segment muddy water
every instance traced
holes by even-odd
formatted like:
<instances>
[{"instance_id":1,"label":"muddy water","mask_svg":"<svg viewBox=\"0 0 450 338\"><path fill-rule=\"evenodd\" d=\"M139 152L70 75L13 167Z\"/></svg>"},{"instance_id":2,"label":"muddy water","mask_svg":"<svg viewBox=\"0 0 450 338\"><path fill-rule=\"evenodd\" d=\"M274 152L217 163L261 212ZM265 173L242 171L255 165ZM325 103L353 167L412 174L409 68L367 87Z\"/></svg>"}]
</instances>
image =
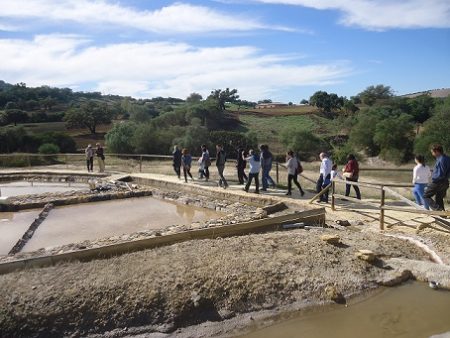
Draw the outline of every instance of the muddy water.
<instances>
[{"instance_id":1,"label":"muddy water","mask_svg":"<svg viewBox=\"0 0 450 338\"><path fill-rule=\"evenodd\" d=\"M22 236L34 220L39 214L38 210L34 211L30 211L12 213L6 212L0 212L0 255L6 255L10 250Z\"/></svg>"},{"instance_id":2,"label":"muddy water","mask_svg":"<svg viewBox=\"0 0 450 338\"><path fill-rule=\"evenodd\" d=\"M158 229L175 224L180 225L213 218L217 218L219 214L208 209L182 205L149 197L93 203L56 208L51 211L48 217L37 230L34 235L22 251L33 251L40 248L60 245L130 233L150 229Z\"/></svg>"},{"instance_id":3,"label":"muddy water","mask_svg":"<svg viewBox=\"0 0 450 338\"><path fill-rule=\"evenodd\" d=\"M368 338L394 338L428 337L450 331L450 292L431 290L426 283L410 283L400 287L385 289L380 293L366 300L354 303L350 302L348 307L339 306L327 311L323 312L300 315L298 318L255 331L242 337L251 338L291 338L295 337L308 338L323 338L327 337L342 338L357 338L361 337Z\"/></svg>"},{"instance_id":4,"label":"muddy water","mask_svg":"<svg viewBox=\"0 0 450 338\"><path fill-rule=\"evenodd\" d=\"M33 183L25 181L13 181L15 182L3 183L0 184L1 195L10 197L14 196L18 196L30 194L37 194L57 192L63 192L77 190L84 190L89 189L88 184L78 183L72 183L40 182L33 182Z\"/></svg>"}]
</instances>

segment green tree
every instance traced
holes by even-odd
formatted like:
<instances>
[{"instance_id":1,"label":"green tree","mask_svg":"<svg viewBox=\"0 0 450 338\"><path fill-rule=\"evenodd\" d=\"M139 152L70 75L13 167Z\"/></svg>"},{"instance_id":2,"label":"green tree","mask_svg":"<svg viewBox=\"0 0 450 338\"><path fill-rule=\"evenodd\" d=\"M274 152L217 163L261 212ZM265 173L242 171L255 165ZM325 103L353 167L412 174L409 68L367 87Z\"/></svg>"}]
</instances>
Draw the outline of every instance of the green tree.
<instances>
[{"instance_id":1,"label":"green tree","mask_svg":"<svg viewBox=\"0 0 450 338\"><path fill-rule=\"evenodd\" d=\"M114 153L134 153L134 146L132 142L132 139L137 126L134 122L122 122L120 123L114 124L113 128L107 133L105 137L108 150Z\"/></svg>"},{"instance_id":2,"label":"green tree","mask_svg":"<svg viewBox=\"0 0 450 338\"><path fill-rule=\"evenodd\" d=\"M300 153L303 157L315 156L322 151L326 150L330 147L322 139L318 137L310 131L300 127L294 126L283 129L281 133L281 141L286 148L286 149L290 149L297 153Z\"/></svg>"},{"instance_id":3,"label":"green tree","mask_svg":"<svg viewBox=\"0 0 450 338\"><path fill-rule=\"evenodd\" d=\"M420 123L424 123L428 119L430 118L434 110L435 106L435 100L429 95L421 95L416 97L409 100L410 112L416 122Z\"/></svg>"},{"instance_id":4,"label":"green tree","mask_svg":"<svg viewBox=\"0 0 450 338\"><path fill-rule=\"evenodd\" d=\"M344 103L344 98L337 95L333 93L329 94L325 91L317 91L311 96L309 101L311 105L316 107L320 109L324 113L330 116L333 116L335 112L343 107Z\"/></svg>"},{"instance_id":5,"label":"green tree","mask_svg":"<svg viewBox=\"0 0 450 338\"><path fill-rule=\"evenodd\" d=\"M348 100L346 99L344 100L343 109L347 115L350 115L356 113L359 109L353 102L352 100Z\"/></svg>"},{"instance_id":6,"label":"green tree","mask_svg":"<svg viewBox=\"0 0 450 338\"><path fill-rule=\"evenodd\" d=\"M19 123L24 123L28 121L28 117L27 113L21 110L17 109L8 109L10 110L6 110L6 115L8 124L9 123L13 123L15 127Z\"/></svg>"},{"instance_id":7,"label":"green tree","mask_svg":"<svg viewBox=\"0 0 450 338\"><path fill-rule=\"evenodd\" d=\"M202 95L201 95L198 93L193 92L186 98L186 102L190 104L193 103L198 103L202 101L203 99Z\"/></svg>"},{"instance_id":8,"label":"green tree","mask_svg":"<svg viewBox=\"0 0 450 338\"><path fill-rule=\"evenodd\" d=\"M378 100L384 100L389 99L393 97L393 92L390 86L385 86L381 84L374 86L373 85L368 87L363 91L357 95L361 100L364 104L371 106Z\"/></svg>"},{"instance_id":9,"label":"green tree","mask_svg":"<svg viewBox=\"0 0 450 338\"><path fill-rule=\"evenodd\" d=\"M380 147L380 154L384 159L393 161L397 163L401 163L411 159L414 139L414 125L412 122L412 117L407 114L400 114L402 115L389 117L377 123L373 140L375 144Z\"/></svg>"},{"instance_id":10,"label":"green tree","mask_svg":"<svg viewBox=\"0 0 450 338\"><path fill-rule=\"evenodd\" d=\"M349 143L355 150L360 151L364 151L367 155L371 156L375 156L379 154L380 148L374 141L374 137L376 130L376 126L378 122L382 119L380 115L375 111L365 111L358 114L357 119L355 125L351 129L349 136Z\"/></svg>"},{"instance_id":11,"label":"green tree","mask_svg":"<svg viewBox=\"0 0 450 338\"><path fill-rule=\"evenodd\" d=\"M237 89L231 89L227 88L224 90L218 89L211 91L211 93L209 97L210 98L214 99L217 103L218 107L221 111L224 111L226 107L225 106L226 103L233 103L237 100L239 99L239 95L237 93Z\"/></svg>"},{"instance_id":12,"label":"green tree","mask_svg":"<svg viewBox=\"0 0 450 338\"><path fill-rule=\"evenodd\" d=\"M66 123L68 128L87 128L92 134L96 134L96 129L98 125L111 123L113 113L109 109L106 103L102 103L95 101L91 100L86 103L82 104L79 108L71 108L65 113L64 120Z\"/></svg>"},{"instance_id":13,"label":"green tree","mask_svg":"<svg viewBox=\"0 0 450 338\"><path fill-rule=\"evenodd\" d=\"M434 115L424 123L423 130L419 135L415 142L415 151L426 156L431 159L429 149L430 145L437 143L441 144L447 152L450 152L450 97L447 97L443 103L436 106Z\"/></svg>"}]
</instances>

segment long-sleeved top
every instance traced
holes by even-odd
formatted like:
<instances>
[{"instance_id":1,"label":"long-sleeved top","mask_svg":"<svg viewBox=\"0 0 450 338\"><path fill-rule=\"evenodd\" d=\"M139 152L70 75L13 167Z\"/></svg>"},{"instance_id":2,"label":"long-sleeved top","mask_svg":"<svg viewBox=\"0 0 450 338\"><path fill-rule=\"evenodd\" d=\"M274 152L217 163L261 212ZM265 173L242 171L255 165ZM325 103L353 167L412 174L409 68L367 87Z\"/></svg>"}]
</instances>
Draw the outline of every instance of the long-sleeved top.
<instances>
[{"instance_id":1,"label":"long-sleeved top","mask_svg":"<svg viewBox=\"0 0 450 338\"><path fill-rule=\"evenodd\" d=\"M358 178L359 176L359 166L357 161L355 160L349 160L345 166L344 169L344 173L351 173L353 178Z\"/></svg>"},{"instance_id":2,"label":"long-sleeved top","mask_svg":"<svg viewBox=\"0 0 450 338\"><path fill-rule=\"evenodd\" d=\"M89 159L93 157L94 155L94 149L91 147L87 147L85 150L85 154L87 159Z\"/></svg>"},{"instance_id":3,"label":"long-sleeved top","mask_svg":"<svg viewBox=\"0 0 450 338\"><path fill-rule=\"evenodd\" d=\"M249 173L251 174L255 174L259 173L260 169L261 169L261 165L259 156L255 155L251 155L244 159L246 159L247 162L248 160L249 166Z\"/></svg>"},{"instance_id":4,"label":"long-sleeved top","mask_svg":"<svg viewBox=\"0 0 450 338\"><path fill-rule=\"evenodd\" d=\"M177 149L172 153L173 157L173 165L176 166L180 167L181 165L181 158L182 154L180 150L178 149Z\"/></svg>"},{"instance_id":5,"label":"long-sleeved top","mask_svg":"<svg viewBox=\"0 0 450 338\"><path fill-rule=\"evenodd\" d=\"M261 162L261 167L265 169L271 169L272 165L273 156L271 152L269 150L265 150L261 152L260 160Z\"/></svg>"},{"instance_id":6,"label":"long-sleeved top","mask_svg":"<svg viewBox=\"0 0 450 338\"><path fill-rule=\"evenodd\" d=\"M341 174L340 175L339 171L335 170L332 170L330 176L331 181L333 181L337 176L337 178L342 180L343 178Z\"/></svg>"},{"instance_id":7,"label":"long-sleeved top","mask_svg":"<svg viewBox=\"0 0 450 338\"><path fill-rule=\"evenodd\" d=\"M192 156L189 154L185 154L187 155L182 155L182 158L181 159L183 167L191 167L192 161Z\"/></svg>"},{"instance_id":8,"label":"long-sleeved top","mask_svg":"<svg viewBox=\"0 0 450 338\"><path fill-rule=\"evenodd\" d=\"M202 152L202 155L199 161L202 165L202 166L207 167L210 165L210 157L209 152L210 151L206 150Z\"/></svg>"},{"instance_id":9,"label":"long-sleeved top","mask_svg":"<svg viewBox=\"0 0 450 338\"><path fill-rule=\"evenodd\" d=\"M224 166L226 161L226 154L224 150L219 150L216 155L216 166Z\"/></svg>"},{"instance_id":10,"label":"long-sleeved top","mask_svg":"<svg viewBox=\"0 0 450 338\"><path fill-rule=\"evenodd\" d=\"M246 166L246 160L244 159L245 155L245 150L241 149L238 150L237 162L237 166L240 168L245 168Z\"/></svg>"},{"instance_id":11,"label":"long-sleeved top","mask_svg":"<svg viewBox=\"0 0 450 338\"><path fill-rule=\"evenodd\" d=\"M414 184L418 183L419 184L427 184L429 181L431 174L430 168L428 166L420 164L418 164L414 167L413 172L413 178L412 183Z\"/></svg>"},{"instance_id":12,"label":"long-sleeved top","mask_svg":"<svg viewBox=\"0 0 450 338\"><path fill-rule=\"evenodd\" d=\"M450 179L450 158L446 155L444 154L436 158L436 163L433 172L432 177L432 181L434 182L438 182Z\"/></svg>"},{"instance_id":13,"label":"long-sleeved top","mask_svg":"<svg viewBox=\"0 0 450 338\"><path fill-rule=\"evenodd\" d=\"M331 174L332 166L332 162L328 157L324 157L322 161L320 167L320 174L322 174L324 178Z\"/></svg>"},{"instance_id":14,"label":"long-sleeved top","mask_svg":"<svg viewBox=\"0 0 450 338\"><path fill-rule=\"evenodd\" d=\"M296 157L292 157L287 160L286 165L288 173L288 175L297 175L298 161Z\"/></svg>"}]
</instances>

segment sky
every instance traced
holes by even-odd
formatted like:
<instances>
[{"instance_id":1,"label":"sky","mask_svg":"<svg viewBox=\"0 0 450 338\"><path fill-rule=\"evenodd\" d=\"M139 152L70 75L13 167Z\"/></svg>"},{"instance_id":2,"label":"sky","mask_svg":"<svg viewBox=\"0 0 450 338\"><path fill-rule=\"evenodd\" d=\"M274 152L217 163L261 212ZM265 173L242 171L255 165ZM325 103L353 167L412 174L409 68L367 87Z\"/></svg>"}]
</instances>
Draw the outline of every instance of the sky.
<instances>
[{"instance_id":1,"label":"sky","mask_svg":"<svg viewBox=\"0 0 450 338\"><path fill-rule=\"evenodd\" d=\"M103 93L148 98L159 96L185 98L194 91L206 97L213 89L236 88L242 99L254 101L269 99L276 101L297 103L320 90L348 97L355 95L371 85L383 84L391 87L397 95L433 89L450 87L450 0L210 0L161 1L155 0L0 0L0 79L13 84L23 82L32 87L44 85L71 88L76 91L99 91Z\"/></svg>"}]
</instances>

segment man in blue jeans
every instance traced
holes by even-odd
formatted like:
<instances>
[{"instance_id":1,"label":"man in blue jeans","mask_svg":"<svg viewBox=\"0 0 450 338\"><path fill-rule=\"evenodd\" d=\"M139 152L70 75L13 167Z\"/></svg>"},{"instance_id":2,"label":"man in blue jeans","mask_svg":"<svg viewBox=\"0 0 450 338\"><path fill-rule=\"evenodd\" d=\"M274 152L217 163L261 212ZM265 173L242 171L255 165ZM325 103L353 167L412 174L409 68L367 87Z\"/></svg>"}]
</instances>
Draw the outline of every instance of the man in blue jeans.
<instances>
[{"instance_id":1,"label":"man in blue jeans","mask_svg":"<svg viewBox=\"0 0 450 338\"><path fill-rule=\"evenodd\" d=\"M450 170L450 157L444 154L443 146L436 144L431 146L431 152L436 161L432 176L432 182L427 185L424 195L424 199L428 204L431 209L437 211L444 211L444 199L447 190L449 186ZM435 195L435 201L431 198Z\"/></svg>"},{"instance_id":2,"label":"man in blue jeans","mask_svg":"<svg viewBox=\"0 0 450 338\"><path fill-rule=\"evenodd\" d=\"M269 183L272 187L276 187L274 180L270 177L270 172L272 168L273 155L272 154L269 150L269 146L267 145L261 145L260 148L261 153L260 157L262 173L262 191L266 191L269 186Z\"/></svg>"}]
</instances>

